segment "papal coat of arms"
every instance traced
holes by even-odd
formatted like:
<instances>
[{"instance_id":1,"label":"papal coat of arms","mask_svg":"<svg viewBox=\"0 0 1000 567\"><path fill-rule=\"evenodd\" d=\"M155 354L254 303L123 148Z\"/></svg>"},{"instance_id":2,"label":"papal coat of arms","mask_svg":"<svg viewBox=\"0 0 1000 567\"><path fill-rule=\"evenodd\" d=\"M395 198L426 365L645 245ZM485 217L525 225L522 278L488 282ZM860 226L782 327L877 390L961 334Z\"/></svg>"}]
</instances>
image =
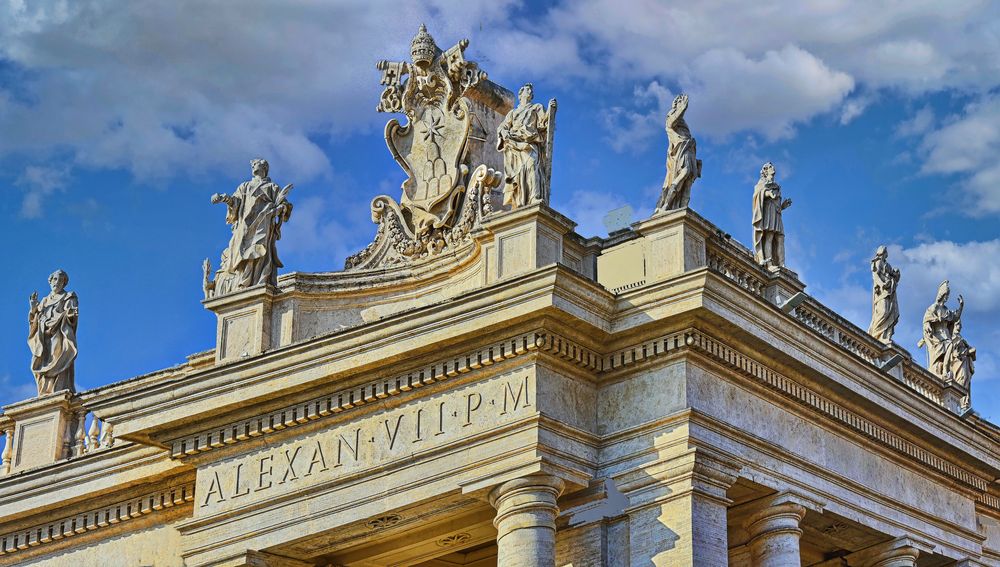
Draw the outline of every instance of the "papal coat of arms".
<instances>
[{"instance_id":1,"label":"papal coat of arms","mask_svg":"<svg viewBox=\"0 0 1000 567\"><path fill-rule=\"evenodd\" d=\"M383 194L372 201L372 220L379 225L375 240L363 250L347 259L345 269L364 269L385 267L427 258L456 247L465 241L485 206L489 209L493 187L499 184L503 158L496 150L496 128L513 105L513 93L489 81L484 71L463 56L469 40L461 41L446 51L440 50L424 25L411 42L411 62L380 61L377 65L384 88L377 111L405 114L405 125L392 118L385 127L385 139L392 156L406 174L399 202Z\"/></svg>"}]
</instances>

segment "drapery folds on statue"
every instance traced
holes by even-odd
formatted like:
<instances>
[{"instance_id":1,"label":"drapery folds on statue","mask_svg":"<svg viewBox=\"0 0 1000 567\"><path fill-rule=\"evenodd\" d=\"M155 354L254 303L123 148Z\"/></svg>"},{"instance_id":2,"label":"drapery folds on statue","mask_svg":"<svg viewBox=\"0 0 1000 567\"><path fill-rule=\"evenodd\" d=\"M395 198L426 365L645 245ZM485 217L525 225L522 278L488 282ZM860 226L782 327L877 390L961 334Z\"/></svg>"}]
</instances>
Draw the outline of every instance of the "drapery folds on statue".
<instances>
[{"instance_id":1,"label":"drapery folds on statue","mask_svg":"<svg viewBox=\"0 0 1000 567\"><path fill-rule=\"evenodd\" d=\"M756 262L765 268L774 269L785 267L784 247L784 234L782 212L792 204L791 199L782 199L780 185L775 182L775 168L771 162L767 162L761 168L759 180L755 186L753 196L753 213L752 217L754 252Z\"/></svg>"},{"instance_id":2,"label":"drapery folds on statue","mask_svg":"<svg viewBox=\"0 0 1000 567\"><path fill-rule=\"evenodd\" d=\"M29 329L28 344L32 355L31 366L36 382L38 395L41 396L64 390L75 391L74 376L74 365L78 352L76 333L78 321L78 299L76 293L64 289L69 280L65 271L57 270L48 279L51 291L40 303L37 292L33 293L29 300Z\"/></svg>"},{"instance_id":3,"label":"drapery folds on statue","mask_svg":"<svg viewBox=\"0 0 1000 567\"><path fill-rule=\"evenodd\" d=\"M276 245L281 236L281 226L291 216L292 206L287 197L293 186L289 184L282 189L268 177L269 166L266 160L255 159L251 161L252 179L240 184L232 195L214 194L211 203L225 203L227 207L226 222L232 226L232 234L229 244L223 252L215 280L211 282L209 261L205 259L205 297L224 294L262 284L277 285L277 268L284 266L278 258Z\"/></svg>"},{"instance_id":4,"label":"drapery folds on statue","mask_svg":"<svg viewBox=\"0 0 1000 567\"><path fill-rule=\"evenodd\" d=\"M961 318L964 307L964 298L958 295L958 309L952 310L947 307L947 302L950 296L950 284L946 279L938 288L935 303L928 307L923 318L923 337L918 343L918 347L926 347L928 352L928 368L935 374L944 379L951 380L963 387L968 388L974 371L974 363L976 356L976 349L970 346L961 334Z\"/></svg>"},{"instance_id":5,"label":"drapery folds on statue","mask_svg":"<svg viewBox=\"0 0 1000 567\"><path fill-rule=\"evenodd\" d=\"M675 98L667 115L665 126L669 144L666 166L667 170L660 197L656 207L656 212L661 212L688 207L693 183L701 174L702 162L696 156L696 142L684 118L689 100L687 95L681 94Z\"/></svg>"},{"instance_id":6,"label":"drapery folds on statue","mask_svg":"<svg viewBox=\"0 0 1000 567\"><path fill-rule=\"evenodd\" d=\"M900 278L900 271L892 267L888 261L888 253L885 246L880 246L871 262L871 269L873 280L872 305L872 319L868 333L885 344L891 343L894 330L900 316L897 298L897 289Z\"/></svg>"},{"instance_id":7,"label":"drapery folds on statue","mask_svg":"<svg viewBox=\"0 0 1000 567\"><path fill-rule=\"evenodd\" d=\"M504 171L503 204L514 209L537 203L548 204L550 196L552 145L557 104L555 99L550 100L547 111L539 104L532 102L534 93L532 83L527 83L518 92L519 105L507 114L497 131L497 149L504 155Z\"/></svg>"}]
</instances>

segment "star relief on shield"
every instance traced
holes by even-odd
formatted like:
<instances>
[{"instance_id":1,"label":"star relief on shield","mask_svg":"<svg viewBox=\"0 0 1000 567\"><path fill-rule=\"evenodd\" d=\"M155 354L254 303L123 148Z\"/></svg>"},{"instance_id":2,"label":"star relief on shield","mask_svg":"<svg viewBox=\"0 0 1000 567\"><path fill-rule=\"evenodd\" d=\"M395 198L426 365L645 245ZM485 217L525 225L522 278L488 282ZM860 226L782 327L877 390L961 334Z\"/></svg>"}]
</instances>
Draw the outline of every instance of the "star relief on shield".
<instances>
[{"instance_id":1,"label":"star relief on shield","mask_svg":"<svg viewBox=\"0 0 1000 567\"><path fill-rule=\"evenodd\" d=\"M444 136L445 125L443 124L440 116L434 116L429 123L425 122L419 122L418 124L423 131L422 134L424 142L434 143L439 139Z\"/></svg>"}]
</instances>

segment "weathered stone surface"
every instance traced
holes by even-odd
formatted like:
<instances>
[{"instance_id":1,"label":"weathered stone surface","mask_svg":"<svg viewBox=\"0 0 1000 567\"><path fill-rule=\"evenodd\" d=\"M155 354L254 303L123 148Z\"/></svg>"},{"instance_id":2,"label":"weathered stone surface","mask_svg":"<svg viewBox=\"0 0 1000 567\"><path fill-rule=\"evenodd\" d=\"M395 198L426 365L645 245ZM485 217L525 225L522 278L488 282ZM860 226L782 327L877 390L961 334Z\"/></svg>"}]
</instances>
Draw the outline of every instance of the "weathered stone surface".
<instances>
[{"instance_id":1,"label":"weathered stone surface","mask_svg":"<svg viewBox=\"0 0 1000 567\"><path fill-rule=\"evenodd\" d=\"M39 397L63 390L75 391L74 374L75 361L78 351L76 333L79 314L79 304L76 294L65 289L69 279L67 274L60 269L48 276L51 292L39 303L37 292L32 293L29 302L29 328L28 343L31 353L31 369L35 377Z\"/></svg>"},{"instance_id":2,"label":"weathered stone surface","mask_svg":"<svg viewBox=\"0 0 1000 567\"><path fill-rule=\"evenodd\" d=\"M533 101L534 92L533 85L528 82L518 92L519 104L507 114L497 131L497 149L504 154L504 167L503 205L514 209L537 203L549 205L551 182L552 148L555 128L556 100L550 100L547 110Z\"/></svg>"},{"instance_id":3,"label":"weathered stone surface","mask_svg":"<svg viewBox=\"0 0 1000 567\"><path fill-rule=\"evenodd\" d=\"M776 183L774 166L769 162L763 165L760 174L760 178L754 188L752 214L754 254L756 261L765 268L772 269L783 268L785 264L784 243L784 233L782 211L792 205L791 199L782 199L780 184Z\"/></svg>"},{"instance_id":4,"label":"weathered stone surface","mask_svg":"<svg viewBox=\"0 0 1000 567\"><path fill-rule=\"evenodd\" d=\"M669 143L666 164L667 172L655 211L660 212L688 207L693 183L701 174L702 162L696 156L696 143L684 118L689 102L688 95L680 94L674 100L666 118L665 126Z\"/></svg>"},{"instance_id":5,"label":"weathered stone surface","mask_svg":"<svg viewBox=\"0 0 1000 567\"><path fill-rule=\"evenodd\" d=\"M213 281L210 277L210 262L207 258L203 264L205 298L222 295L260 285L275 285L277 280L277 269L283 266L277 255L277 241L281 238L281 225L289 220L293 208L287 197L293 186L289 184L282 188L269 179L269 163L261 158L250 161L252 179L239 185L232 195L218 194L212 195L212 204L224 203L227 207L226 222L231 225L233 234L227 247L222 253L219 268Z\"/></svg>"},{"instance_id":6,"label":"weathered stone surface","mask_svg":"<svg viewBox=\"0 0 1000 567\"><path fill-rule=\"evenodd\" d=\"M871 268L873 280L872 307L872 320L868 332L874 337L887 344L892 343L892 337L899 319L899 310L897 296L897 289L900 278L900 270L892 268L888 261L888 253L885 246L880 246L877 251L871 263Z\"/></svg>"},{"instance_id":7,"label":"weathered stone surface","mask_svg":"<svg viewBox=\"0 0 1000 567\"><path fill-rule=\"evenodd\" d=\"M797 275L782 265L780 190L767 166L757 189L776 209L761 215L759 246L747 249L689 208L663 210L607 238L580 238L573 223L540 197L541 136L515 137L519 123L540 125L541 110L524 102L503 128L512 100L463 57L464 42L442 53L423 28L412 44L411 62L383 62L381 111L409 111L406 127L390 122L387 141L407 175L402 200L378 197L373 205L379 227L375 242L338 273L292 274L210 296L203 304L217 315L216 344L175 367L83 392L63 391L5 407L0 422L5 441L0 480L0 565L326 566L695 566L756 565L975 566L1000 564L1000 429L968 410L968 385L976 352L961 336L960 310L949 311L945 293L927 313L927 338L936 340L930 372L891 340L897 272L875 258L875 323L866 333L807 294ZM680 99L671 119L677 173L697 162ZM507 176L522 201L512 208L495 199ZM499 145L529 140L503 169ZM683 197L694 178L679 176L665 184ZM482 131L470 134L462 124L472 116Z\"/></svg>"}]
</instances>

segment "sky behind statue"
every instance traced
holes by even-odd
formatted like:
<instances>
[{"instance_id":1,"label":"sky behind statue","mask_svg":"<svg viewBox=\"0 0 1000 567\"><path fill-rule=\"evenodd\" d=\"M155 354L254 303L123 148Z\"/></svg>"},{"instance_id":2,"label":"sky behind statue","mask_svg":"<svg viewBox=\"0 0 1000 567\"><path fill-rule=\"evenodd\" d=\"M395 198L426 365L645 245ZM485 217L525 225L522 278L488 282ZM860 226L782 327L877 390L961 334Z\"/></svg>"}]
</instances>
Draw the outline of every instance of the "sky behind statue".
<instances>
[{"instance_id":1,"label":"sky behind statue","mask_svg":"<svg viewBox=\"0 0 1000 567\"><path fill-rule=\"evenodd\" d=\"M374 233L367 205L377 193L398 197L403 176L383 144L377 60L406 58L410 40L422 21L441 46L469 37L468 57L510 90L532 81L538 101L558 97L560 110L553 162L552 206L578 221L581 235L605 234L601 219L609 210L629 203L639 219L651 213L660 192L667 141L662 122L676 93L691 96L687 119L704 164L690 206L745 244L752 244L751 198L762 162L774 161L784 195L797 203L785 213L786 264L801 275L812 294L865 330L870 322L870 257L883 242L901 275L896 340L922 362L926 354L916 348L922 315L944 278L966 301L962 335L979 350L973 386L974 409L1000 422L1000 79L1000 7L991 1L907 2L881 8L871 2L825 2L820 9L797 2L622 2L589 0L540 5L505 1L431 2L408 8L377 2L180 2L9 2L0 7L0 180L0 229L8 243L7 272L0 282L0 405L35 394L26 339L28 298L57 267L69 272L80 301L76 382L82 390L170 366L214 343L214 316L201 308L201 260L217 257L230 235L208 198L243 182L249 158L267 158L273 177L296 185L296 209L278 245L286 271L339 271L346 257L366 245Z\"/></svg>"}]
</instances>

